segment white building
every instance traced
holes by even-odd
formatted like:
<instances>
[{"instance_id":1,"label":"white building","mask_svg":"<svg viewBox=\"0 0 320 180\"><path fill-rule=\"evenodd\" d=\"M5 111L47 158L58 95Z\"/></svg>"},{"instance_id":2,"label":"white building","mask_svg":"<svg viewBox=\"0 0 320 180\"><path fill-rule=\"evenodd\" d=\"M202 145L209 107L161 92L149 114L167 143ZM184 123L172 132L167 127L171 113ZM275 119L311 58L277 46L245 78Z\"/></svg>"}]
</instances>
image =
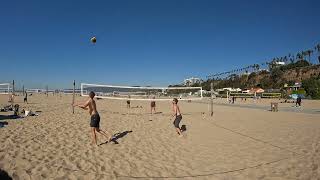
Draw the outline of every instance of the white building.
<instances>
[{"instance_id":1,"label":"white building","mask_svg":"<svg viewBox=\"0 0 320 180\"><path fill-rule=\"evenodd\" d=\"M278 62L275 62L275 64L280 66L285 65L285 62L280 62L282 61Z\"/></svg>"},{"instance_id":2,"label":"white building","mask_svg":"<svg viewBox=\"0 0 320 180\"><path fill-rule=\"evenodd\" d=\"M218 92L224 91L233 92L239 92L243 91L239 88L233 88L229 87L227 88L217 89Z\"/></svg>"},{"instance_id":3,"label":"white building","mask_svg":"<svg viewBox=\"0 0 320 180\"><path fill-rule=\"evenodd\" d=\"M192 78L184 79L184 80L183 84L186 86L191 86L197 83L201 83L201 79L200 78L190 77Z\"/></svg>"}]
</instances>

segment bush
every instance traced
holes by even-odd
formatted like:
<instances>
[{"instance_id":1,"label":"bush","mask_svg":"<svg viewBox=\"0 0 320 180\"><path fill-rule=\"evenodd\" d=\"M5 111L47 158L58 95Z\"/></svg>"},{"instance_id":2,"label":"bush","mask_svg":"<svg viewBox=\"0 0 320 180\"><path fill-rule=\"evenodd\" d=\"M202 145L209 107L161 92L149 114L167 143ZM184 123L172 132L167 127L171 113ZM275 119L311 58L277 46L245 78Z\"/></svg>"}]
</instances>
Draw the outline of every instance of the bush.
<instances>
[{"instance_id":1,"label":"bush","mask_svg":"<svg viewBox=\"0 0 320 180\"><path fill-rule=\"evenodd\" d=\"M320 79L318 78L313 77L306 80L303 80L302 82L302 86L305 90L308 97L309 96L313 99L320 99Z\"/></svg>"},{"instance_id":2,"label":"bush","mask_svg":"<svg viewBox=\"0 0 320 180\"><path fill-rule=\"evenodd\" d=\"M304 89L298 89L300 90L296 90L292 91L292 94L298 94L305 95L305 97L307 93L306 92Z\"/></svg>"}]
</instances>

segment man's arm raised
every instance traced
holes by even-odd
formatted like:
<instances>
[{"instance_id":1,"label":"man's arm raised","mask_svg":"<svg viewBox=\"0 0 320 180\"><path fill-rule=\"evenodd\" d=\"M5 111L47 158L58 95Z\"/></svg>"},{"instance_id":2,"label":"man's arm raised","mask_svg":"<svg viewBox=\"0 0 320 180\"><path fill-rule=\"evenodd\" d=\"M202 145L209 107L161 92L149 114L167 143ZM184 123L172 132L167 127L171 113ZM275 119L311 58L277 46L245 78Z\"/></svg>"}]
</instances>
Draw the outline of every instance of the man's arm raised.
<instances>
[{"instance_id":1,"label":"man's arm raised","mask_svg":"<svg viewBox=\"0 0 320 180\"><path fill-rule=\"evenodd\" d=\"M90 102L90 100L86 101L85 103L81 103L73 104L74 107L77 106L85 110L87 110Z\"/></svg>"}]
</instances>

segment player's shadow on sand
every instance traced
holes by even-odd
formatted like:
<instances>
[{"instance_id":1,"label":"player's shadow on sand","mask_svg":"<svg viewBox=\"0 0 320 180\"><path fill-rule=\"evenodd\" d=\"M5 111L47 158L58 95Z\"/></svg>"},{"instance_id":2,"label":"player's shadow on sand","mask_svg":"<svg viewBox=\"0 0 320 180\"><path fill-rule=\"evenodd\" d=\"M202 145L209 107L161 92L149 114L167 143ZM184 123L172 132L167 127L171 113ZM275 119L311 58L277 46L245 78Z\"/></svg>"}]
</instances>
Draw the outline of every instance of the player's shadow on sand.
<instances>
[{"instance_id":1,"label":"player's shadow on sand","mask_svg":"<svg viewBox=\"0 0 320 180\"><path fill-rule=\"evenodd\" d=\"M182 125L180 129L181 129L182 133L183 132L187 131L187 129L186 125Z\"/></svg>"},{"instance_id":2,"label":"player's shadow on sand","mask_svg":"<svg viewBox=\"0 0 320 180\"><path fill-rule=\"evenodd\" d=\"M0 115L0 120L4 120L17 119L21 119L21 117L20 116L12 115Z\"/></svg>"},{"instance_id":3,"label":"player's shadow on sand","mask_svg":"<svg viewBox=\"0 0 320 180\"><path fill-rule=\"evenodd\" d=\"M0 121L0 128L3 127L4 127L9 124L8 123L7 121Z\"/></svg>"},{"instance_id":4,"label":"player's shadow on sand","mask_svg":"<svg viewBox=\"0 0 320 180\"><path fill-rule=\"evenodd\" d=\"M0 170L0 179L3 180L12 180L12 179L7 172L1 169Z\"/></svg>"},{"instance_id":5,"label":"player's shadow on sand","mask_svg":"<svg viewBox=\"0 0 320 180\"><path fill-rule=\"evenodd\" d=\"M125 136L129 133L132 133L132 131L125 131L123 132L114 134L112 140L111 141L115 143L113 144L119 144L119 142L117 140L124 137ZM109 143L108 141L104 143L99 144L101 145Z\"/></svg>"}]
</instances>

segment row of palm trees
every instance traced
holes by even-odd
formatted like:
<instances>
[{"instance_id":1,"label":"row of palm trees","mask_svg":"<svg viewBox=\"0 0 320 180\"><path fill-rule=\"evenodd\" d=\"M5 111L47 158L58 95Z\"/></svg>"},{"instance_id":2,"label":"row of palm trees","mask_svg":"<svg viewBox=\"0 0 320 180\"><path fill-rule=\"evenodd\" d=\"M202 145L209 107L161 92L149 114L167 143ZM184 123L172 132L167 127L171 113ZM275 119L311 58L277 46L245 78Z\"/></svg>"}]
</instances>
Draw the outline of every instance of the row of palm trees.
<instances>
[{"instance_id":1,"label":"row of palm trees","mask_svg":"<svg viewBox=\"0 0 320 180\"><path fill-rule=\"evenodd\" d=\"M243 73L243 72L247 73L250 71L255 72L259 71L262 66L268 66L266 67L271 68L275 65L280 62L289 63L294 63L300 60L304 60L307 56L310 64L312 64L311 61L311 57L315 52L315 57L317 57L317 63L319 63L320 65L320 44L317 44L315 47L304 51L298 52L296 55L289 53L288 56L278 57L274 58L270 61L268 61L257 64L250 65L242 68L232 69L234 70L223 72L217 73L207 76L208 79L234 74L241 72Z\"/></svg>"}]
</instances>

